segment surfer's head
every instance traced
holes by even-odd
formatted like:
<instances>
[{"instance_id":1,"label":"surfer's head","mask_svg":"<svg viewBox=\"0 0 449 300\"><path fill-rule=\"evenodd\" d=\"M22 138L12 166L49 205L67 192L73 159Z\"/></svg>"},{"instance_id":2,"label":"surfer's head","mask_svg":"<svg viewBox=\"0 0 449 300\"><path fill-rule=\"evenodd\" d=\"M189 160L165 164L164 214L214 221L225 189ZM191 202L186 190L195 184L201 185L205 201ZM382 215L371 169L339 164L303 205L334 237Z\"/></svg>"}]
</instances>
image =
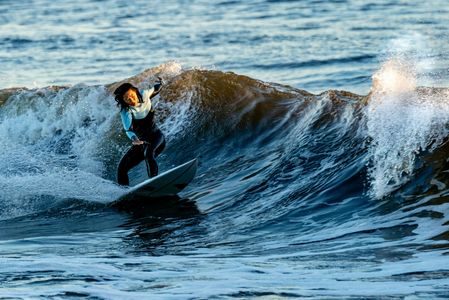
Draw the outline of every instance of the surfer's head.
<instances>
[{"instance_id":1,"label":"surfer's head","mask_svg":"<svg viewBox=\"0 0 449 300\"><path fill-rule=\"evenodd\" d=\"M136 91L133 89L129 89L123 96L123 98L124 102L131 106L135 106L137 105L139 101Z\"/></svg>"},{"instance_id":2,"label":"surfer's head","mask_svg":"<svg viewBox=\"0 0 449 300\"><path fill-rule=\"evenodd\" d=\"M129 83L123 83L114 91L115 99L118 105L123 109L128 107L137 105L140 102L142 102L142 97L140 93L136 87Z\"/></svg>"}]
</instances>

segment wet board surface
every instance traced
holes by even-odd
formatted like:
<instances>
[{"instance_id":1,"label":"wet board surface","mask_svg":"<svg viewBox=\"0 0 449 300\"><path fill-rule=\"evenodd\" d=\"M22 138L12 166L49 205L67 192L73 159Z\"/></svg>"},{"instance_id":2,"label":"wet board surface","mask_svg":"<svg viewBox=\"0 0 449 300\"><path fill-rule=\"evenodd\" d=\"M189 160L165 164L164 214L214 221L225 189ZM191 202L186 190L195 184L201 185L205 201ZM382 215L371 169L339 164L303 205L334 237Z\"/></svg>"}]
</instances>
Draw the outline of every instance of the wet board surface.
<instances>
[{"instance_id":1,"label":"wet board surface","mask_svg":"<svg viewBox=\"0 0 449 300\"><path fill-rule=\"evenodd\" d=\"M114 206L119 206L126 202L131 202L135 199L152 198L158 198L174 196L183 190L193 179L196 173L198 163L196 158L192 160L165 172L155 177L149 179L131 188L123 195L109 205Z\"/></svg>"}]
</instances>

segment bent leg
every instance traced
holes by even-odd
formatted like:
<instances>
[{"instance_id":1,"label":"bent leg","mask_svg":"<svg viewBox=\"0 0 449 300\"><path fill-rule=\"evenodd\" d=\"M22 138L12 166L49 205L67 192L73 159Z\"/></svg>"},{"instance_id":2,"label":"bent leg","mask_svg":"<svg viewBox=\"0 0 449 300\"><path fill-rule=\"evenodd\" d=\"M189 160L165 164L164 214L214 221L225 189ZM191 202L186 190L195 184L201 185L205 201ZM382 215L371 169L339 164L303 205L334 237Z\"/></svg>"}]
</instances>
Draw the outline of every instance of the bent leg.
<instances>
[{"instance_id":1,"label":"bent leg","mask_svg":"<svg viewBox=\"0 0 449 300\"><path fill-rule=\"evenodd\" d=\"M123 185L129 185L129 179L128 174L129 170L136 166L144 159L143 150L143 146L139 146L133 145L128 150L121 159L118 166L117 173L117 180L118 184Z\"/></svg>"},{"instance_id":2,"label":"bent leg","mask_svg":"<svg viewBox=\"0 0 449 300\"><path fill-rule=\"evenodd\" d=\"M147 166L147 169L149 177L153 177L158 175L158 165L155 158L162 152L165 147L165 138L161 131L158 131L154 137L151 143L146 147L145 154L145 158Z\"/></svg>"},{"instance_id":3,"label":"bent leg","mask_svg":"<svg viewBox=\"0 0 449 300\"><path fill-rule=\"evenodd\" d=\"M158 139L158 143L156 143L156 146L154 150L154 156L155 158L158 157L161 152L165 149L166 143L164 135L161 133L160 132L160 137Z\"/></svg>"}]
</instances>

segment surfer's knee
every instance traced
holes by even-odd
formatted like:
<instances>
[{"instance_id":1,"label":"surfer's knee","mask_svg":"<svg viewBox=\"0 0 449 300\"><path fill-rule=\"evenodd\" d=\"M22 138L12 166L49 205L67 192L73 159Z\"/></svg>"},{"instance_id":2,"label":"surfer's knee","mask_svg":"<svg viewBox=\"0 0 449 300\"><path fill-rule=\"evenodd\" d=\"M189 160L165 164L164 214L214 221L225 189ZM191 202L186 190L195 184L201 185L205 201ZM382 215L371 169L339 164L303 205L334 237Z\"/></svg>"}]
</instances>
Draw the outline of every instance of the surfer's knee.
<instances>
[{"instance_id":1,"label":"surfer's knee","mask_svg":"<svg viewBox=\"0 0 449 300\"><path fill-rule=\"evenodd\" d=\"M166 143L165 137L162 135L161 139L157 146L154 150L153 155L154 157L158 157L161 152L165 149Z\"/></svg>"},{"instance_id":2,"label":"surfer's knee","mask_svg":"<svg viewBox=\"0 0 449 300\"><path fill-rule=\"evenodd\" d=\"M144 154L145 158L147 161L154 160L154 148L150 146L148 146L145 150Z\"/></svg>"},{"instance_id":3,"label":"surfer's knee","mask_svg":"<svg viewBox=\"0 0 449 300\"><path fill-rule=\"evenodd\" d=\"M122 172L121 171L129 169L129 165L130 165L129 161L130 161L128 157L123 157L120 161L118 165L118 172Z\"/></svg>"},{"instance_id":4,"label":"surfer's knee","mask_svg":"<svg viewBox=\"0 0 449 300\"><path fill-rule=\"evenodd\" d=\"M128 170L127 170L123 168L118 168L117 175L117 182L118 184L128 186L129 184Z\"/></svg>"}]
</instances>

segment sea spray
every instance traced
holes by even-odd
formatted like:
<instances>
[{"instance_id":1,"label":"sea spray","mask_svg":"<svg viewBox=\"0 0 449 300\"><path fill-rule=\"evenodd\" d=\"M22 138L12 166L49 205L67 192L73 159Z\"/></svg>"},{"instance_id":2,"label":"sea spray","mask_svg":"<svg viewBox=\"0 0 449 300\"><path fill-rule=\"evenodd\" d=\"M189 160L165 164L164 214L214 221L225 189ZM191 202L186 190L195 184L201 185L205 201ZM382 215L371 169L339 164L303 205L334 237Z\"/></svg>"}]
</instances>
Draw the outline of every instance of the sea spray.
<instances>
[{"instance_id":1,"label":"sea spray","mask_svg":"<svg viewBox=\"0 0 449 300\"><path fill-rule=\"evenodd\" d=\"M370 161L369 175L370 179L370 195L375 198L382 198L409 180L413 174L416 166L416 161L422 151L429 150L430 145L437 146L448 133L445 125L448 121L449 109L449 102L445 101L448 97L443 94L428 93L422 88L417 88L418 74L416 66L400 59L391 59L384 63L380 70L373 75L373 84L369 102L366 109L367 125L367 134L371 141L369 149Z\"/></svg>"}]
</instances>

